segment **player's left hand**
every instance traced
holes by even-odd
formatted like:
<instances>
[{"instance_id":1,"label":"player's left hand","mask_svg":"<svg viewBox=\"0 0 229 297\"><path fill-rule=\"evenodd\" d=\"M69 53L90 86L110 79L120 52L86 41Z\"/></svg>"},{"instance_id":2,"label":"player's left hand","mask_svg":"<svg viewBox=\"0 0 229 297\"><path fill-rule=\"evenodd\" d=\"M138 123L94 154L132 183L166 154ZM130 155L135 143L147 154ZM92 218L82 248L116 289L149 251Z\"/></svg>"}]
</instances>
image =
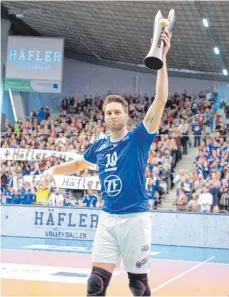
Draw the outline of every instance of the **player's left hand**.
<instances>
[{"instance_id":1,"label":"player's left hand","mask_svg":"<svg viewBox=\"0 0 229 297\"><path fill-rule=\"evenodd\" d=\"M167 54L170 48L171 44L172 31L171 33L165 30L161 33L161 40L165 41L164 42L163 56L164 58Z\"/></svg>"}]
</instances>

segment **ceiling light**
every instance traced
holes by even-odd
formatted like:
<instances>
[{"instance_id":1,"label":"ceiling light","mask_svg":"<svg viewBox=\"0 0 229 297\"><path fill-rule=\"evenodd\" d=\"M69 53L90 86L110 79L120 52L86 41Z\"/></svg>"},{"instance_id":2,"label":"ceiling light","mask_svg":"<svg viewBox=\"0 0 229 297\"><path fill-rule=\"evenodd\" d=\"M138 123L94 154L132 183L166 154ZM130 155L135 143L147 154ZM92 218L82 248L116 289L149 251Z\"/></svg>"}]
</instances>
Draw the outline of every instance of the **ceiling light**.
<instances>
[{"instance_id":1,"label":"ceiling light","mask_svg":"<svg viewBox=\"0 0 229 297\"><path fill-rule=\"evenodd\" d=\"M219 48L218 47L214 47L214 50L215 54L219 54Z\"/></svg>"},{"instance_id":2,"label":"ceiling light","mask_svg":"<svg viewBox=\"0 0 229 297\"><path fill-rule=\"evenodd\" d=\"M223 73L224 75L228 75L228 73L227 69L223 69Z\"/></svg>"},{"instance_id":3,"label":"ceiling light","mask_svg":"<svg viewBox=\"0 0 229 297\"><path fill-rule=\"evenodd\" d=\"M16 17L20 19L24 17L23 13L18 13L17 12Z\"/></svg>"},{"instance_id":4,"label":"ceiling light","mask_svg":"<svg viewBox=\"0 0 229 297\"><path fill-rule=\"evenodd\" d=\"M203 25L206 27L208 27L209 26L208 21L208 20L204 18L202 21L203 21Z\"/></svg>"}]
</instances>

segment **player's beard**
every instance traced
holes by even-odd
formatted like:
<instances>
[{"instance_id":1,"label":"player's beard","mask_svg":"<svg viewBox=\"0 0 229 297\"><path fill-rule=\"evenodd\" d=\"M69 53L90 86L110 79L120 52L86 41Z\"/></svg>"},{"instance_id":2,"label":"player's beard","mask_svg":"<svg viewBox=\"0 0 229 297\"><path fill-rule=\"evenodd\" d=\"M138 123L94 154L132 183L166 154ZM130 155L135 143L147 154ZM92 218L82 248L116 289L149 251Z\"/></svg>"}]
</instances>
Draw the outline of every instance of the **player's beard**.
<instances>
[{"instance_id":1,"label":"player's beard","mask_svg":"<svg viewBox=\"0 0 229 297\"><path fill-rule=\"evenodd\" d=\"M126 125L124 121L118 121L114 122L110 122L106 123L107 127L109 131L119 131L125 128L125 124Z\"/></svg>"}]
</instances>

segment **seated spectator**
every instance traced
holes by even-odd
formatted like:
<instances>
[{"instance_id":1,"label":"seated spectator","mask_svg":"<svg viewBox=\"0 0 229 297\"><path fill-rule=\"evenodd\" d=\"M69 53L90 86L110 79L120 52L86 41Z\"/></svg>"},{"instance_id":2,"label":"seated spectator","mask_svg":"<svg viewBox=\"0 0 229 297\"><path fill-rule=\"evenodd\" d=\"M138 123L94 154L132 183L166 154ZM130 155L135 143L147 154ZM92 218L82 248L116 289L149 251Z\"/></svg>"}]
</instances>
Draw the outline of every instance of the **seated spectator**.
<instances>
[{"instance_id":1,"label":"seated spectator","mask_svg":"<svg viewBox=\"0 0 229 297\"><path fill-rule=\"evenodd\" d=\"M218 204L217 206L216 204L213 208L213 213L219 213L220 211Z\"/></svg>"},{"instance_id":2,"label":"seated spectator","mask_svg":"<svg viewBox=\"0 0 229 297\"><path fill-rule=\"evenodd\" d=\"M87 191L87 195L83 198L82 205L80 206L85 207L94 207L94 208L99 206L98 196L93 193L92 189L88 189Z\"/></svg>"},{"instance_id":3,"label":"seated spectator","mask_svg":"<svg viewBox=\"0 0 229 297\"><path fill-rule=\"evenodd\" d=\"M213 199L212 208L217 205L219 205L219 191L221 186L221 182L217 180L212 179L212 181L211 179L208 183L209 191L210 194L211 192Z\"/></svg>"},{"instance_id":4,"label":"seated spectator","mask_svg":"<svg viewBox=\"0 0 229 297\"><path fill-rule=\"evenodd\" d=\"M20 204L31 204L35 203L36 199L36 193L34 188L32 187L31 186L30 182L25 182L24 185L25 186L21 188L20 193Z\"/></svg>"},{"instance_id":5,"label":"seated spectator","mask_svg":"<svg viewBox=\"0 0 229 297\"><path fill-rule=\"evenodd\" d=\"M62 102L61 106L62 104L62 109L66 111L67 113L68 107L68 100L65 98L63 98Z\"/></svg>"},{"instance_id":6,"label":"seated spectator","mask_svg":"<svg viewBox=\"0 0 229 297\"><path fill-rule=\"evenodd\" d=\"M181 188L179 191L179 194L176 200L177 211L185 211L186 209L186 207L188 202L187 195L186 197L184 189Z\"/></svg>"},{"instance_id":7,"label":"seated spectator","mask_svg":"<svg viewBox=\"0 0 229 297\"><path fill-rule=\"evenodd\" d=\"M188 137L189 131L189 124L187 120L183 120L185 121L182 121L180 127L179 127L181 135L181 142L183 149L183 153L184 155L188 153L188 145L189 135Z\"/></svg>"},{"instance_id":8,"label":"seated spectator","mask_svg":"<svg viewBox=\"0 0 229 297\"><path fill-rule=\"evenodd\" d=\"M165 198L165 194L168 193L168 186L165 180L162 176L157 176L157 180L159 181L159 187L155 190L157 191L156 194L157 194L158 191L159 194L159 198L161 201L161 198ZM153 177L154 179L154 176Z\"/></svg>"},{"instance_id":9,"label":"seated spectator","mask_svg":"<svg viewBox=\"0 0 229 297\"><path fill-rule=\"evenodd\" d=\"M36 109L32 109L34 110L30 113L30 120L33 124L35 121L36 118L37 120L37 113Z\"/></svg>"},{"instance_id":10,"label":"seated spectator","mask_svg":"<svg viewBox=\"0 0 229 297\"><path fill-rule=\"evenodd\" d=\"M9 185L9 189L6 190L3 196L4 196L4 200L6 204L20 204L20 195L18 191L19 190L12 189Z\"/></svg>"},{"instance_id":11,"label":"seated spectator","mask_svg":"<svg viewBox=\"0 0 229 297\"><path fill-rule=\"evenodd\" d=\"M188 174L185 174L184 178L185 178L181 184L181 185L185 192L185 194L188 200L192 199L191 198L191 185L192 187L191 180L191 176L190 178Z\"/></svg>"},{"instance_id":12,"label":"seated spectator","mask_svg":"<svg viewBox=\"0 0 229 297\"><path fill-rule=\"evenodd\" d=\"M199 210L198 197L199 196L195 193L192 194L192 199L188 202L187 209L189 211L194 212L198 212Z\"/></svg>"},{"instance_id":13,"label":"seated spectator","mask_svg":"<svg viewBox=\"0 0 229 297\"><path fill-rule=\"evenodd\" d=\"M202 193L200 194L198 199L198 203L200 206L200 212L209 212L211 211L211 207L213 203L213 198L212 194L211 194L206 186L204 186L203 189Z\"/></svg>"},{"instance_id":14,"label":"seated spectator","mask_svg":"<svg viewBox=\"0 0 229 297\"><path fill-rule=\"evenodd\" d=\"M77 207L82 203L76 198L71 196L69 197L65 197L64 204L64 206L70 206Z\"/></svg>"},{"instance_id":15,"label":"seated spectator","mask_svg":"<svg viewBox=\"0 0 229 297\"><path fill-rule=\"evenodd\" d=\"M223 179L222 182L222 187L220 189L220 203L219 203L223 210L229 210L229 180L225 179Z\"/></svg>"},{"instance_id":16,"label":"seated spectator","mask_svg":"<svg viewBox=\"0 0 229 297\"><path fill-rule=\"evenodd\" d=\"M154 209L155 205L156 195L156 191L159 187L159 180L157 179L149 178L146 189L147 191L148 200L150 207L151 210Z\"/></svg>"},{"instance_id":17,"label":"seated spectator","mask_svg":"<svg viewBox=\"0 0 229 297\"><path fill-rule=\"evenodd\" d=\"M3 193L3 197L6 204L11 204L13 194L13 190L11 185L9 183L6 187L5 191Z\"/></svg>"},{"instance_id":18,"label":"seated spectator","mask_svg":"<svg viewBox=\"0 0 229 297\"><path fill-rule=\"evenodd\" d=\"M45 108L40 108L42 109L38 112L37 117L38 121L40 122L44 120L46 120L46 113L44 109Z\"/></svg>"},{"instance_id":19,"label":"seated spectator","mask_svg":"<svg viewBox=\"0 0 229 297\"><path fill-rule=\"evenodd\" d=\"M181 189L181 185L185 182L186 177L185 179L185 170L182 169L178 172L180 173L176 175L173 181L174 184L176 188L176 194L178 198L180 187Z\"/></svg>"},{"instance_id":20,"label":"seated spectator","mask_svg":"<svg viewBox=\"0 0 229 297\"><path fill-rule=\"evenodd\" d=\"M9 176L8 169L7 171L6 165L2 164L4 165L1 165L1 185L2 187L6 187Z\"/></svg>"},{"instance_id":21,"label":"seated spectator","mask_svg":"<svg viewBox=\"0 0 229 297\"><path fill-rule=\"evenodd\" d=\"M58 187L54 187L56 188L53 188L53 192L50 194L49 198L48 205L53 206L64 206L64 196L60 193L60 189Z\"/></svg>"},{"instance_id":22,"label":"seated spectator","mask_svg":"<svg viewBox=\"0 0 229 297\"><path fill-rule=\"evenodd\" d=\"M229 103L227 103L227 105L225 107L225 111L226 119L229 119Z\"/></svg>"},{"instance_id":23,"label":"seated spectator","mask_svg":"<svg viewBox=\"0 0 229 297\"><path fill-rule=\"evenodd\" d=\"M3 195L4 188L5 189L3 185L2 184L2 180L0 178L0 190Z\"/></svg>"},{"instance_id":24,"label":"seated spectator","mask_svg":"<svg viewBox=\"0 0 229 297\"><path fill-rule=\"evenodd\" d=\"M201 132L202 128L198 121L196 120L195 124L193 124L192 129L194 133L194 146L196 147L200 145L200 140Z\"/></svg>"},{"instance_id":25,"label":"seated spectator","mask_svg":"<svg viewBox=\"0 0 229 297\"><path fill-rule=\"evenodd\" d=\"M39 162L34 162L33 164L33 168L31 168L30 173L30 175L41 175L41 172L39 166Z\"/></svg>"},{"instance_id":26,"label":"seated spectator","mask_svg":"<svg viewBox=\"0 0 229 297\"><path fill-rule=\"evenodd\" d=\"M49 200L50 190L47 186L47 184L48 183L44 182L38 187L36 195L36 204L47 205L48 205Z\"/></svg>"},{"instance_id":27,"label":"seated spectator","mask_svg":"<svg viewBox=\"0 0 229 297\"><path fill-rule=\"evenodd\" d=\"M19 189L14 189L13 192L11 203L12 204L20 204L20 194L18 190Z\"/></svg>"},{"instance_id":28,"label":"seated spectator","mask_svg":"<svg viewBox=\"0 0 229 297\"><path fill-rule=\"evenodd\" d=\"M6 204L6 199L1 189L0 191L0 204Z\"/></svg>"}]
</instances>

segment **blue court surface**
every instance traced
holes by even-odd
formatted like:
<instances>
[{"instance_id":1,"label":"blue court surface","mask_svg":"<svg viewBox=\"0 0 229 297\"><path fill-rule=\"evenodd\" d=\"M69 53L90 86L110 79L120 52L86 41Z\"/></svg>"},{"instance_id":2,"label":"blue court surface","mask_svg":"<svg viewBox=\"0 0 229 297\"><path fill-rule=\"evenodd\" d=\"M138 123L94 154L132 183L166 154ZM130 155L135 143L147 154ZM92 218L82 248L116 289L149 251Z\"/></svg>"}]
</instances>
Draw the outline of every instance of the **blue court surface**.
<instances>
[{"instance_id":1,"label":"blue court surface","mask_svg":"<svg viewBox=\"0 0 229 297\"><path fill-rule=\"evenodd\" d=\"M53 239L48 239L20 237L9 237L1 236L1 250L13 250L36 251L42 251L62 253L87 254L91 254L92 250L92 241L80 241ZM218 263L229 264L229 249L202 248L198 247L170 246L160 245L151 245L151 258L156 259L175 260L185 261L200 262L204 261L209 258L211 258L211 263Z\"/></svg>"}]
</instances>

